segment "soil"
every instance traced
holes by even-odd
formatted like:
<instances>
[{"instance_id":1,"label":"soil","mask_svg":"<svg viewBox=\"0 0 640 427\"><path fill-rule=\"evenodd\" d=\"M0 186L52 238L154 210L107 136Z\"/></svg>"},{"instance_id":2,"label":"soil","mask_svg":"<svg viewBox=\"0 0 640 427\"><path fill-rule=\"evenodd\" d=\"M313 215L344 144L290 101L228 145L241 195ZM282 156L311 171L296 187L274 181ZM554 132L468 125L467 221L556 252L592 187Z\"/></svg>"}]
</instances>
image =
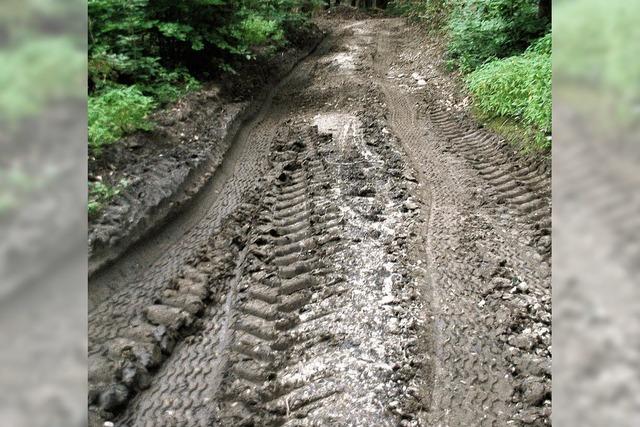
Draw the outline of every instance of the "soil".
<instances>
[{"instance_id":1,"label":"soil","mask_svg":"<svg viewBox=\"0 0 640 427\"><path fill-rule=\"evenodd\" d=\"M317 46L324 35L315 25L289 31L291 45L274 56L260 56L254 61L237 66L236 74L231 74L217 82L208 83L205 89L188 95L172 105L154 114L150 119L154 124L153 132L139 132L105 148L100 155L89 158L89 180L102 182L120 190L120 194L108 203L98 216L89 218L89 272L90 276L123 255L130 246L179 213L208 182L220 166L237 132L244 122L253 116L277 83L303 58Z\"/></svg>"},{"instance_id":2,"label":"soil","mask_svg":"<svg viewBox=\"0 0 640 427\"><path fill-rule=\"evenodd\" d=\"M445 425L551 425L550 169L546 163L519 157L504 141L474 123L455 89L419 30L398 19L343 19L325 16L319 22L329 33L312 55L302 61L269 95L255 117L242 125L219 169L193 202L195 206L139 245L89 284L89 414L92 427L108 421L117 426L304 425L420 426Z\"/></svg>"}]
</instances>

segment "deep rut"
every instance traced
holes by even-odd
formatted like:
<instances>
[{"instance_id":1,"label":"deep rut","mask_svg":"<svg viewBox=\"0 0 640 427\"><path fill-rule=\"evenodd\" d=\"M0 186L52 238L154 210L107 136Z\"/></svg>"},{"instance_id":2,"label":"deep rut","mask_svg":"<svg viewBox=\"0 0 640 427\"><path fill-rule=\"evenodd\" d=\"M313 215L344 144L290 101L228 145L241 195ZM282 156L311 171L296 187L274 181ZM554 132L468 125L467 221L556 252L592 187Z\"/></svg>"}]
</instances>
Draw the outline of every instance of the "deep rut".
<instances>
[{"instance_id":1,"label":"deep rut","mask_svg":"<svg viewBox=\"0 0 640 427\"><path fill-rule=\"evenodd\" d=\"M514 403L526 390L519 386L526 369L513 370L524 353L510 350L512 338L522 332L517 307L527 295L505 299L497 290L526 282L536 292L547 293L545 230L546 178L538 165L522 171L497 151L495 168L491 163L494 147L478 134L455 130L454 122L435 111L424 117L417 113L417 98L387 80L387 72L406 38L399 20L333 21L333 31L314 56L301 63L241 136L234 165L217 193L204 196L211 204L205 216L147 269L130 277L129 285L98 295L89 319L90 389L90 425L97 426L108 420L117 426L354 425L505 425L531 406ZM478 199L487 191L496 196L489 204ZM530 312L526 327L540 325ZM533 364L546 360L541 352Z\"/></svg>"}]
</instances>

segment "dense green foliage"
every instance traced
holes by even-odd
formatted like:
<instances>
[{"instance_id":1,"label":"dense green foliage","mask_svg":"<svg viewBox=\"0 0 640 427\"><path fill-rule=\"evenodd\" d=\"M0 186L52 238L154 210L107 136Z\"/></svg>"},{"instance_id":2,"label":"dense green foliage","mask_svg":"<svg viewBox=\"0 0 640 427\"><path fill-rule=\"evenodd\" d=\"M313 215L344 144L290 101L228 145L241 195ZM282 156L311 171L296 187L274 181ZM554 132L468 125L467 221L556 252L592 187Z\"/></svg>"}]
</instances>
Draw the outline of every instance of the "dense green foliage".
<instances>
[{"instance_id":1,"label":"dense green foliage","mask_svg":"<svg viewBox=\"0 0 640 427\"><path fill-rule=\"evenodd\" d=\"M538 146L547 144L547 136L551 130L551 26L549 17L540 14L540 2L536 0L395 0L391 8L411 17L423 20L429 29L441 32L446 40L446 52L449 65L467 75L465 80L474 100L475 107L483 117L491 119L499 117L514 120L535 134L534 143Z\"/></svg>"},{"instance_id":2,"label":"dense green foliage","mask_svg":"<svg viewBox=\"0 0 640 427\"><path fill-rule=\"evenodd\" d=\"M251 60L259 54L267 54L286 43L286 28L303 25L309 11L322 2L315 0L89 0L89 39L90 147L98 148L115 141L128 131L150 126L145 119L154 102L158 105L171 101L188 91L198 87L198 80L210 78L220 70L232 71L230 64L240 59ZM127 110L132 118L130 124L122 113Z\"/></svg>"},{"instance_id":3,"label":"dense green foliage","mask_svg":"<svg viewBox=\"0 0 640 427\"><path fill-rule=\"evenodd\" d=\"M89 140L89 145L97 154L102 146L115 142L125 134L139 129L150 130L152 124L146 119L154 106L153 98L143 95L135 86L130 87L114 88L107 90L99 96L89 98L88 108Z\"/></svg>"},{"instance_id":4,"label":"dense green foliage","mask_svg":"<svg viewBox=\"0 0 640 427\"><path fill-rule=\"evenodd\" d=\"M448 54L452 62L464 72L469 72L492 59L506 57L521 53L536 39L544 34L547 26L546 22L538 17L538 10L537 1L525 0L465 0L460 7L454 8L447 24L447 30L449 35Z\"/></svg>"},{"instance_id":5,"label":"dense green foliage","mask_svg":"<svg viewBox=\"0 0 640 427\"><path fill-rule=\"evenodd\" d=\"M492 117L507 117L519 120L525 124L533 126L543 134L549 133L551 129L551 36L547 35L528 49L524 54L493 61L485 64L467 76L466 80L475 100L476 107L486 114Z\"/></svg>"}]
</instances>

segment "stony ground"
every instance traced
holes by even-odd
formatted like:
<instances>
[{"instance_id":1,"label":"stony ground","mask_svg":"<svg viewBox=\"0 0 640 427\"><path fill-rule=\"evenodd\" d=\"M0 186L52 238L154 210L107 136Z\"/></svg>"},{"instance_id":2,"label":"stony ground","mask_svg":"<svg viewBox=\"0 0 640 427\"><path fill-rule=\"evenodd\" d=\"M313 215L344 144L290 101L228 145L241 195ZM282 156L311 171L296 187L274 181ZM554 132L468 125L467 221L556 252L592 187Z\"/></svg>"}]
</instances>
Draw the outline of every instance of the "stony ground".
<instances>
[{"instance_id":1,"label":"stony ground","mask_svg":"<svg viewBox=\"0 0 640 427\"><path fill-rule=\"evenodd\" d=\"M547 162L521 158L496 136L478 126L465 115L464 104L446 92L452 88L419 32L397 19L333 20L322 23L331 30L314 54L298 65L267 99L260 113L244 126L215 180L202 200L204 213L188 226L170 226L136 248L89 285L90 424L126 426L341 425L384 426L551 425L550 171Z\"/></svg>"}]
</instances>

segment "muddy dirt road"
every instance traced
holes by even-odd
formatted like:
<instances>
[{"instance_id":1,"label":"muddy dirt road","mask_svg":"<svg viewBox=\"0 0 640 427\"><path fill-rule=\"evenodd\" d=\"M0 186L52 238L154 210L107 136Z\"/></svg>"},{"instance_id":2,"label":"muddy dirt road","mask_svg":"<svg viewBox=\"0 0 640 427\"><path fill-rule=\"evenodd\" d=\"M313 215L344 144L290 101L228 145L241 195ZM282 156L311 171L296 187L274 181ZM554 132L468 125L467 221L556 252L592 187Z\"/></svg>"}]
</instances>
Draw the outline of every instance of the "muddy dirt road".
<instances>
[{"instance_id":1,"label":"muddy dirt road","mask_svg":"<svg viewBox=\"0 0 640 427\"><path fill-rule=\"evenodd\" d=\"M428 68L432 58L421 55L415 31L397 19L332 20L327 38L273 92L258 115L243 128L222 168L199 200L199 207L136 247L89 284L90 424L98 426L108 421L117 426L349 425L374 426L550 425L551 302L550 297L550 179L547 164L518 158L495 136L440 106L437 87L426 77L413 78Z\"/></svg>"}]
</instances>

